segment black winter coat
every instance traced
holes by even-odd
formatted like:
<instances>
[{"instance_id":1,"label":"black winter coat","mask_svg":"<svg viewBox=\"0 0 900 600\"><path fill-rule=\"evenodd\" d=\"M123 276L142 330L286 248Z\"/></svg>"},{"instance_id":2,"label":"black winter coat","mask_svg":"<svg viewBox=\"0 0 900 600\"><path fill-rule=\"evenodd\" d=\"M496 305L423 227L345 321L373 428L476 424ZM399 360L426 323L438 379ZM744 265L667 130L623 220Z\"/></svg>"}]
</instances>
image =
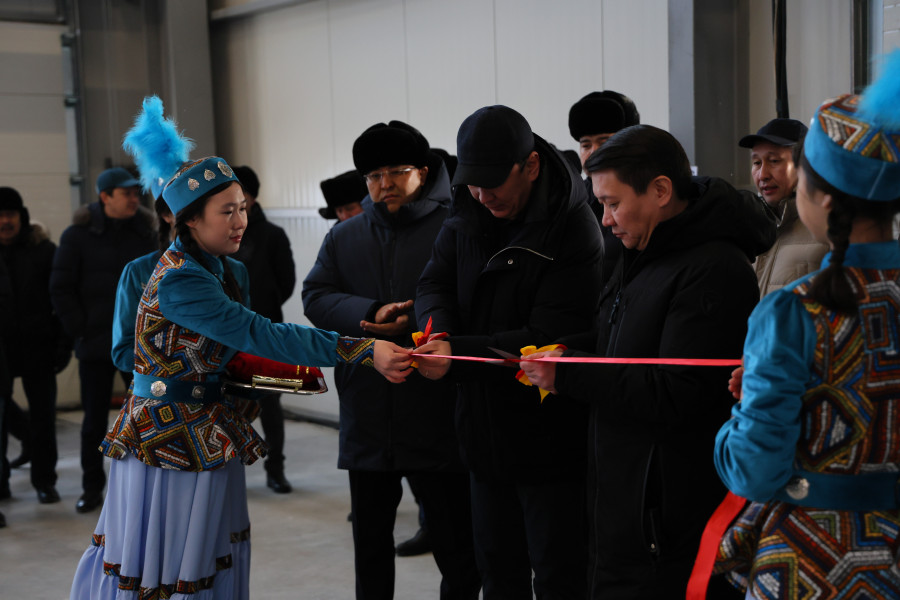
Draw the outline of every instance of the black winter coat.
<instances>
[{"instance_id":1,"label":"black winter coat","mask_svg":"<svg viewBox=\"0 0 900 600\"><path fill-rule=\"evenodd\" d=\"M449 177L441 164L431 169L419 200L401 207L393 216L382 203L374 204L368 195L362 202L363 214L337 224L326 235L315 264L304 281L302 294L306 317L318 327L333 330L347 336L369 336L360 327L361 319L371 320L376 310L386 303L414 299L417 281L427 261L435 238L447 214L449 199ZM403 385L392 384L370 367L338 364L334 371L340 402L340 443L339 468L377 471L400 470L462 470L453 422L455 392L447 382L432 382L414 372ZM409 331L390 340L406 347L412 346L411 333L415 331L415 319L411 317Z\"/></svg>"},{"instance_id":2,"label":"black winter coat","mask_svg":"<svg viewBox=\"0 0 900 600\"><path fill-rule=\"evenodd\" d=\"M11 338L14 326L13 311L14 304L11 283L4 263L0 262L0 430L4 429L4 415L7 401L12 401L12 380L6 358L5 347ZM5 444L0 444L0 447L5 448Z\"/></svg>"},{"instance_id":3,"label":"black winter coat","mask_svg":"<svg viewBox=\"0 0 900 600\"><path fill-rule=\"evenodd\" d=\"M250 281L250 303L251 309L275 322L283 322L282 306L293 293L296 282L295 266L289 240L284 229L268 221L259 203L255 203L249 212L248 224L238 251L231 256L247 265Z\"/></svg>"},{"instance_id":4,"label":"black winter coat","mask_svg":"<svg viewBox=\"0 0 900 600\"><path fill-rule=\"evenodd\" d=\"M11 339L7 344L6 350L12 376L20 376L26 373L55 373L57 363L63 362L71 352L71 348L61 330L61 325L53 310L50 297L49 284L56 245L50 241L44 228L38 224L28 224L12 244L0 247L0 256L8 272L13 296Z\"/></svg>"},{"instance_id":5,"label":"black winter coat","mask_svg":"<svg viewBox=\"0 0 900 600\"><path fill-rule=\"evenodd\" d=\"M703 527L726 491L715 473L712 457L716 432L729 415L733 400L726 387L732 367L706 367L558 364L556 389L590 403L588 502L590 520L591 598L611 599L654 599L683 598ZM613 357L716 358L740 359L747 319L758 300L758 285L750 262L775 242L775 219L760 200L715 178L694 178L694 196L684 212L657 225L644 251L626 250L603 295L594 332L562 339L573 356L592 354Z\"/></svg>"},{"instance_id":6,"label":"black winter coat","mask_svg":"<svg viewBox=\"0 0 900 600\"><path fill-rule=\"evenodd\" d=\"M117 220L106 217L101 204L96 202L76 210L72 224L64 231L54 258L50 282L51 300L67 334L75 341L76 356L79 360L110 361L113 316L118 280L125 265L132 260L158 249L154 232L155 216L148 210L140 206L137 214L129 219Z\"/></svg>"},{"instance_id":7,"label":"black winter coat","mask_svg":"<svg viewBox=\"0 0 900 600\"><path fill-rule=\"evenodd\" d=\"M436 240L432 256L417 289L416 312L420 327L432 316L435 331L448 331L453 354L498 357L486 348L495 347L518 355L521 348L530 344L541 347L562 336L590 329L600 290L601 241L597 223L587 204L584 184L554 148L535 135L541 163L540 172L522 214L515 220L496 219L470 195L466 186L455 187L451 214ZM518 383L513 369L454 361L446 377L459 383L456 421L464 462L478 480L508 483L539 483L584 478L587 406L562 396L541 403L538 390Z\"/></svg>"}]
</instances>

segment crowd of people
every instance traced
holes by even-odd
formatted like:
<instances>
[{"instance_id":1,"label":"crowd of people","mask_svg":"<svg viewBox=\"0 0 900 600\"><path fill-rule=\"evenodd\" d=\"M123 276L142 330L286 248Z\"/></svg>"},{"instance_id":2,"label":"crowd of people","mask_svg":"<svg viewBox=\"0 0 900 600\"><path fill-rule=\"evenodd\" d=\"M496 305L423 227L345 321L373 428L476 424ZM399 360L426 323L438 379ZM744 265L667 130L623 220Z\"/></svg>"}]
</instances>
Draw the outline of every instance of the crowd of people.
<instances>
[{"instance_id":1,"label":"crowd of people","mask_svg":"<svg viewBox=\"0 0 900 600\"><path fill-rule=\"evenodd\" d=\"M748 152L755 192L740 190L716 176L695 176L681 143L663 129L642 123L635 102L618 91L591 92L570 107L568 128L580 151L575 162L533 131L522 114L503 104L478 108L461 123L454 156L433 147L417 128L400 120L373 124L352 146L354 169L322 182L324 219L336 219L301 287L304 312L315 328L284 321L281 306L295 292L296 276L288 235L264 216L257 173L215 156L190 159L191 146L154 96L147 98L124 142L140 173L110 168L96 180L97 201L77 211L56 248L12 188L0 188L0 427L1 496L9 497L9 469L29 462L39 503L56 503L55 376L76 355L84 417L81 433L82 493L76 511L102 510L71 587L71 599L134 597L248 598L251 536L243 467L265 457L266 483L276 493L291 493L284 462L284 419L278 394L244 394L223 386L232 357L241 352L289 365L334 366L340 417L338 468L348 471L357 599L390 599L394 593L395 556L430 551L441 574L441 599L900 598L900 451L895 425L900 417L900 250L893 225L900 202L900 50L869 89L822 103L809 123L777 117L736 143ZM420 507L420 530L402 552L393 535L405 477ZM113 427L107 420L116 372L129 390ZM23 455L10 464L6 456L7 433L22 440ZM21 377L28 412L12 401L13 379ZM156 216L141 205L141 189L154 197ZM259 413L264 440L250 424Z\"/></svg>"}]
</instances>

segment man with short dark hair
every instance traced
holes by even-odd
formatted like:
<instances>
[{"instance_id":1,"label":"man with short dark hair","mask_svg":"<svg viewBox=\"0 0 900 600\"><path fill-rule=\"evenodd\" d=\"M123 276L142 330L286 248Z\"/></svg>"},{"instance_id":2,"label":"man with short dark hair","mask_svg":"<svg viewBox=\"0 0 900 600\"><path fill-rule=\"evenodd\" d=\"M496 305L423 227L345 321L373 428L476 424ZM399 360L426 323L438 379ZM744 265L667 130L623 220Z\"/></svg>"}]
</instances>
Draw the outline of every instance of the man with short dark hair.
<instances>
[{"instance_id":1,"label":"man with short dark hair","mask_svg":"<svg viewBox=\"0 0 900 600\"><path fill-rule=\"evenodd\" d=\"M54 503L61 500L55 486L56 481L57 445L55 427L57 390L56 374L65 367L71 354L71 348L61 331L60 323L53 311L49 291L49 281L56 246L49 238L43 226L31 222L29 212L17 190L3 186L0 190L0 255L10 279L13 300L10 312L10 334L4 341L10 378L20 377L28 405L28 416L22 441L31 451L30 479L41 503Z\"/></svg>"},{"instance_id":2,"label":"man with short dark hair","mask_svg":"<svg viewBox=\"0 0 900 600\"><path fill-rule=\"evenodd\" d=\"M140 205L140 182L124 168L111 168L99 174L95 187L99 201L77 209L73 217L73 224L62 233L59 247L54 257L50 281L51 300L67 334L75 341L75 350L79 363L81 400L84 412L81 434L82 495L76 504L77 512L90 512L102 504L106 478L99 446L107 431L114 377L117 370L111 358L113 316L118 279L127 263L154 250L157 244L154 236L155 218L152 212ZM126 387L131 383L131 373L120 372Z\"/></svg>"},{"instance_id":3,"label":"man with short dark hair","mask_svg":"<svg viewBox=\"0 0 900 600\"><path fill-rule=\"evenodd\" d=\"M774 219L761 201L748 192L738 192L723 180L707 177L692 178L689 161L678 141L667 132L645 124L621 130L591 155L584 165L604 210L603 222L623 244L623 254L602 297L594 331L560 339L567 348L533 356L645 358L738 359L741 355L747 319L759 297L751 260L771 245L775 232ZM711 453L718 428L728 419L732 401L727 386L729 367L559 363L526 361L522 365L531 382L553 393L572 396L589 404L588 491L590 555L589 597L638 599L683 598L703 528L725 491L714 469Z\"/></svg>"},{"instance_id":4,"label":"man with short dark hair","mask_svg":"<svg viewBox=\"0 0 900 600\"><path fill-rule=\"evenodd\" d=\"M738 145L751 150L751 175L760 195L778 216L778 226L775 244L769 250L757 257L754 265L758 279L761 297L797 279L817 270L829 246L817 241L799 219L796 204L796 192L798 177L792 154L794 148L807 132L807 126L795 119L777 118L768 122L753 135L743 136Z\"/></svg>"},{"instance_id":5,"label":"man with short dark hair","mask_svg":"<svg viewBox=\"0 0 900 600\"><path fill-rule=\"evenodd\" d=\"M523 116L509 107L497 105L480 108L463 122L457 135L457 162L450 218L443 225L417 289L416 314L421 328L431 318L434 331L449 333L448 339L425 344L418 351L435 354L497 357L490 347L518 355L525 345L543 346L561 336L589 329L600 290L600 235L580 178L545 140L534 134ZM458 385L456 421L463 459L470 473L476 554L483 579L484 598L532 598L532 587L538 598L582 598L585 591L586 552L584 490L587 406L566 397L543 403L537 388L522 386L511 369L432 357L418 356L420 374L433 379L444 378Z\"/></svg>"},{"instance_id":6,"label":"man with short dark hair","mask_svg":"<svg viewBox=\"0 0 900 600\"><path fill-rule=\"evenodd\" d=\"M349 470L357 599L394 597L394 524L402 492L401 477L406 477L424 511L429 544L442 575L440 598L477 600L481 584L472 549L468 480L460 460L453 424L454 390L449 384L431 382L413 373L399 386L363 369L338 366L334 372L340 403L340 451L338 467ZM363 214L337 223L325 237L316 261L302 285L305 314L315 326L348 335L372 336L410 347L416 323L410 316L416 284L447 213L449 182L445 166L419 131L400 120L373 125L359 136L353 146L353 162L367 181L368 194L362 201Z\"/></svg>"},{"instance_id":7,"label":"man with short dark hair","mask_svg":"<svg viewBox=\"0 0 900 600\"><path fill-rule=\"evenodd\" d=\"M282 306L293 293L296 282L295 265L289 239L283 228L269 221L257 199L261 187L257 176L250 166L237 166L232 169L242 184L248 220L239 249L231 257L246 264L250 280L250 309L275 322L283 322ZM293 489L284 472L284 443L285 437L284 418L280 394L267 394L259 399L260 411L259 418L269 450L264 465L267 474L266 485L276 493L290 493Z\"/></svg>"}]
</instances>

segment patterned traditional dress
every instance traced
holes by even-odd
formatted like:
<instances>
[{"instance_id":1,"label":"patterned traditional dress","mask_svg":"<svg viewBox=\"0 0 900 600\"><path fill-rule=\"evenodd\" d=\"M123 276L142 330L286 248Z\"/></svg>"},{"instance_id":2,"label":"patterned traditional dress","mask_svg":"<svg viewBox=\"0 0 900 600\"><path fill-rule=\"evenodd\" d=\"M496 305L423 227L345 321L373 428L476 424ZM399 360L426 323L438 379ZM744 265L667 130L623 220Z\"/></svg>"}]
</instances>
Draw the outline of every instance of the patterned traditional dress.
<instances>
[{"instance_id":1,"label":"patterned traditional dress","mask_svg":"<svg viewBox=\"0 0 900 600\"><path fill-rule=\"evenodd\" d=\"M249 595L249 524L243 466L265 455L265 444L249 423L257 408L250 402L220 393L224 366L237 349L284 362L328 366L340 360L371 363L373 341L341 338L335 333L284 323L274 324L225 295L222 285L224 272L218 257L203 256L212 273L186 254L177 240L160 260L138 305L135 347L135 386L101 448L112 459L107 497L90 545L78 566L70 597L76 599L189 598L193 600L247 599Z\"/></svg>"},{"instance_id":2,"label":"patterned traditional dress","mask_svg":"<svg viewBox=\"0 0 900 600\"><path fill-rule=\"evenodd\" d=\"M860 302L857 314L845 315L827 309L808 296L812 275L764 298L752 315L745 350L743 398L717 437L716 466L727 486L737 494L754 500L721 541L715 572L724 573L751 598L821 600L836 598L871 599L900 598L900 513L897 494L900 481L900 249L896 242L850 245L844 265Z\"/></svg>"}]
</instances>

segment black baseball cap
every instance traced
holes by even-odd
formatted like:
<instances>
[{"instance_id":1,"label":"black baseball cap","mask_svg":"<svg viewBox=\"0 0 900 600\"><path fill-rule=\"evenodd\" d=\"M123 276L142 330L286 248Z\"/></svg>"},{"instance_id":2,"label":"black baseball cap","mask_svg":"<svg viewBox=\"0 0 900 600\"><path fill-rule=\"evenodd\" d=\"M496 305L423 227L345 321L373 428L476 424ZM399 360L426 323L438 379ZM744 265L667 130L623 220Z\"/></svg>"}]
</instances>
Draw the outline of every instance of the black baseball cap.
<instances>
[{"instance_id":1,"label":"black baseball cap","mask_svg":"<svg viewBox=\"0 0 900 600\"><path fill-rule=\"evenodd\" d=\"M518 112L506 106L496 105L481 108L465 119L459 129L457 139L457 152L458 164L451 185L469 185L486 188L496 188L505 182L514 165L524 160L534 150L535 142L534 135L526 119Z\"/></svg>"},{"instance_id":2,"label":"black baseball cap","mask_svg":"<svg viewBox=\"0 0 900 600\"><path fill-rule=\"evenodd\" d=\"M769 142L781 146L792 146L798 143L805 135L808 130L807 126L800 121L794 119L784 118L777 118L770 121L760 128L755 135L747 135L740 139L739 146L752 149L755 145L761 142Z\"/></svg>"}]
</instances>

